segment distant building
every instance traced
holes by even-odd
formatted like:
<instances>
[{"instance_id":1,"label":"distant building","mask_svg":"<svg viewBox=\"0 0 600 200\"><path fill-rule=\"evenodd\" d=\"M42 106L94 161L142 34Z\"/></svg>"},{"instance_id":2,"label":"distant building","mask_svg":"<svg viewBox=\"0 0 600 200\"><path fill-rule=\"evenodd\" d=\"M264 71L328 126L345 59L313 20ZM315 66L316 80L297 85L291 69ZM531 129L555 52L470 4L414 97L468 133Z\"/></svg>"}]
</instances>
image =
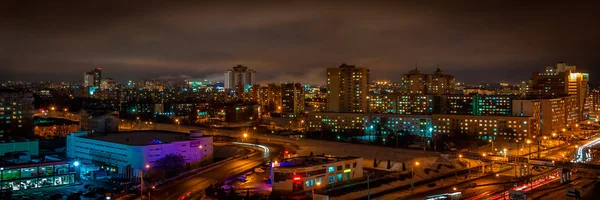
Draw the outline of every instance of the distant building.
<instances>
[{"instance_id":1,"label":"distant building","mask_svg":"<svg viewBox=\"0 0 600 200\"><path fill-rule=\"evenodd\" d=\"M84 73L84 87L91 87L93 86L100 87L102 79L101 72L102 74L102 69L100 68L95 68L95 69L89 72Z\"/></svg>"},{"instance_id":2,"label":"distant building","mask_svg":"<svg viewBox=\"0 0 600 200\"><path fill-rule=\"evenodd\" d=\"M282 107L282 89L281 85L280 85L272 83L265 86L259 88L257 103L262 106L266 112L274 112L281 113L283 108Z\"/></svg>"},{"instance_id":3,"label":"distant building","mask_svg":"<svg viewBox=\"0 0 600 200\"><path fill-rule=\"evenodd\" d=\"M297 192L310 191L317 188L327 188L331 185L340 185L363 177L363 159L359 157L337 157L315 156L310 157L304 156L284 159L272 168L273 174L273 191L286 192ZM318 182L321 186L316 186Z\"/></svg>"},{"instance_id":4,"label":"distant building","mask_svg":"<svg viewBox=\"0 0 600 200\"><path fill-rule=\"evenodd\" d=\"M233 66L233 70L227 70L224 74L225 77L224 86L225 89L239 89L243 90L245 87L255 85L255 79L256 71L250 69L246 66L241 65Z\"/></svg>"},{"instance_id":5,"label":"distant building","mask_svg":"<svg viewBox=\"0 0 600 200\"><path fill-rule=\"evenodd\" d=\"M33 134L34 106L33 104L34 100L33 94L29 92L0 89L0 137L5 135L24 136L34 135Z\"/></svg>"},{"instance_id":6,"label":"distant building","mask_svg":"<svg viewBox=\"0 0 600 200\"><path fill-rule=\"evenodd\" d=\"M89 131L92 133L102 133L117 132L119 125L119 117L116 113L108 111L89 111L83 110L79 112L80 118L80 129L85 131Z\"/></svg>"},{"instance_id":7,"label":"distant building","mask_svg":"<svg viewBox=\"0 0 600 200\"><path fill-rule=\"evenodd\" d=\"M368 99L369 103L369 113L390 113L411 115L412 114L417 115L421 115L434 114L438 109L434 110L435 102L436 97L432 95L411 95L396 93L384 93L380 94L370 94Z\"/></svg>"},{"instance_id":8,"label":"distant building","mask_svg":"<svg viewBox=\"0 0 600 200\"><path fill-rule=\"evenodd\" d=\"M439 107L442 111L437 114L448 114L471 115L489 115L506 116L511 115L512 105L512 100L517 98L516 96L500 95L482 95L476 94L474 95L444 95L440 97Z\"/></svg>"},{"instance_id":9,"label":"distant building","mask_svg":"<svg viewBox=\"0 0 600 200\"><path fill-rule=\"evenodd\" d=\"M368 112L368 104L367 100L369 77L369 69L365 68L358 68L353 65L342 64L339 68L327 68L327 87L328 91L327 96L327 105L326 110L329 112L352 112L357 113Z\"/></svg>"},{"instance_id":10,"label":"distant building","mask_svg":"<svg viewBox=\"0 0 600 200\"><path fill-rule=\"evenodd\" d=\"M530 80L530 84L529 95L541 97L553 97L569 95L576 96L579 121L585 120L588 115L586 105L585 101L589 94L589 88L588 84L589 80L589 74L585 73L576 72L576 66L566 64L563 62L561 63L557 63L556 66L547 66L544 72L534 72Z\"/></svg>"},{"instance_id":11,"label":"distant building","mask_svg":"<svg viewBox=\"0 0 600 200\"><path fill-rule=\"evenodd\" d=\"M578 123L579 121L577 105L577 100L575 96L566 96L562 97L539 99L532 99L514 100L512 112L514 116L532 116L535 120L535 125L539 126L542 135L550 136L554 133L564 132L563 130L574 128Z\"/></svg>"},{"instance_id":12,"label":"distant building","mask_svg":"<svg viewBox=\"0 0 600 200\"><path fill-rule=\"evenodd\" d=\"M100 86L100 89L105 90L110 90L115 89L116 85L115 81L111 78L104 78L106 79L102 79Z\"/></svg>"},{"instance_id":13,"label":"distant building","mask_svg":"<svg viewBox=\"0 0 600 200\"><path fill-rule=\"evenodd\" d=\"M591 108L591 112L595 112L596 113L600 112L600 90L595 89L595 90L590 91L591 101L592 103Z\"/></svg>"},{"instance_id":14,"label":"distant building","mask_svg":"<svg viewBox=\"0 0 600 200\"><path fill-rule=\"evenodd\" d=\"M444 74L442 70L438 68L433 74L421 74L420 70L416 69L412 70L407 74L402 75L400 88L400 92L406 94L421 94L419 95L428 94L437 95L454 93L455 89L455 80L454 76Z\"/></svg>"},{"instance_id":15,"label":"distant building","mask_svg":"<svg viewBox=\"0 0 600 200\"><path fill-rule=\"evenodd\" d=\"M91 171L103 170L107 171L109 176L124 178L139 178L140 171L152 170L152 166L155 166L156 161L169 154L174 154L184 156L186 167L192 167L196 165L208 163L212 162L213 154L212 137L193 132L189 134L176 132L152 131L140 131L102 134L88 134L88 132L81 131L70 134L67 138L67 157L79 160L82 165L81 173L84 174ZM145 169L147 164L150 169Z\"/></svg>"},{"instance_id":16,"label":"distant building","mask_svg":"<svg viewBox=\"0 0 600 200\"><path fill-rule=\"evenodd\" d=\"M0 140L0 156L2 156L8 153L13 152L28 152L32 156L38 156L39 154L39 141L36 139L13 139L9 140Z\"/></svg>"},{"instance_id":17,"label":"distant building","mask_svg":"<svg viewBox=\"0 0 600 200\"><path fill-rule=\"evenodd\" d=\"M431 137L432 130L431 115L412 115L390 114L366 113L342 113L325 112L321 113L308 113L308 123L305 124L305 130L315 132L319 131L347 136L360 136L361 140L374 140L377 135L385 136L389 134L394 134L399 132L426 137Z\"/></svg>"},{"instance_id":18,"label":"distant building","mask_svg":"<svg viewBox=\"0 0 600 200\"><path fill-rule=\"evenodd\" d=\"M289 83L285 84L282 84L282 110L281 112L284 117L297 117L304 114L305 109L304 100L305 100L304 95L304 91L302 85L299 83Z\"/></svg>"},{"instance_id":19,"label":"distant building","mask_svg":"<svg viewBox=\"0 0 600 200\"><path fill-rule=\"evenodd\" d=\"M512 141L516 140L523 141L526 139L533 139L540 136L539 133L539 129L534 125L535 120L533 117L523 116L485 116L463 115L441 115L436 114L432 115L433 129L434 134L445 134L449 135L461 133L476 136L480 139L485 141L492 140L503 140Z\"/></svg>"}]
</instances>

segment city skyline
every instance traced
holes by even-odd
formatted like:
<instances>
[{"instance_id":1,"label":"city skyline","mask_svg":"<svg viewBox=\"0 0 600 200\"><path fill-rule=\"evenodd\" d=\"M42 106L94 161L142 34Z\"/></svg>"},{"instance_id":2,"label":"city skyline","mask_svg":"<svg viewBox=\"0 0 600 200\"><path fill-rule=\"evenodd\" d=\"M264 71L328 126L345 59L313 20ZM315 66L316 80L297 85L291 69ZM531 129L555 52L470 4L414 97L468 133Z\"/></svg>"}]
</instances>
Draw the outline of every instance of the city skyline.
<instances>
[{"instance_id":1,"label":"city skyline","mask_svg":"<svg viewBox=\"0 0 600 200\"><path fill-rule=\"evenodd\" d=\"M435 6L412 3L349 3L341 5L330 3L250 4L190 4L168 5L169 9L151 2L134 6L120 3L91 5L75 2L30 6L18 3L3 7L0 13L0 42L4 48L0 49L0 66L5 72L0 75L0 80L49 81L81 81L81 73L97 67L104 69L106 76L118 81L175 77L203 78L221 80L223 71L241 63L257 71L257 84L283 81L325 84L325 70L345 63L371 69L373 80L398 80L416 65L425 73L431 73L438 67L462 82L473 83L507 81L514 82L527 80L532 72L562 60L578 66L579 71L594 74L600 61L593 55L597 42L593 39L599 30L593 24L593 6L582 4L568 4L555 1L540 3L487 2L483 4L464 4L440 2ZM528 73L512 73L517 70L522 70ZM592 75L591 83L599 82Z\"/></svg>"}]
</instances>

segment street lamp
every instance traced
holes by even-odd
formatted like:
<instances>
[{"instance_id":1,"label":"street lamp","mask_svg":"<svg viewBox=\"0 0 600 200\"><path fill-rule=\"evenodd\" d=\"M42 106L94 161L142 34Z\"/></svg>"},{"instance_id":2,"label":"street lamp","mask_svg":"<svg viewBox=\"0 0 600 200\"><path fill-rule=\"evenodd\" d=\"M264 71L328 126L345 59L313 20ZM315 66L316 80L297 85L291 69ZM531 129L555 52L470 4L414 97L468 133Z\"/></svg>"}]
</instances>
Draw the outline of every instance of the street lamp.
<instances>
[{"instance_id":1,"label":"street lamp","mask_svg":"<svg viewBox=\"0 0 600 200\"><path fill-rule=\"evenodd\" d=\"M494 145L493 140L490 139L489 142L491 143L492 151L493 153L494 151Z\"/></svg>"},{"instance_id":2,"label":"street lamp","mask_svg":"<svg viewBox=\"0 0 600 200\"><path fill-rule=\"evenodd\" d=\"M412 173L411 180L411 193L415 192L414 191L414 168L419 165L419 164L418 160L411 168L411 175Z\"/></svg>"},{"instance_id":3,"label":"street lamp","mask_svg":"<svg viewBox=\"0 0 600 200\"><path fill-rule=\"evenodd\" d=\"M243 138L242 142L245 142L243 141L247 138L248 134L246 133L243 134Z\"/></svg>"},{"instance_id":4,"label":"street lamp","mask_svg":"<svg viewBox=\"0 0 600 200\"><path fill-rule=\"evenodd\" d=\"M506 148L502 149L504 150L505 158L506 158L508 153Z\"/></svg>"}]
</instances>

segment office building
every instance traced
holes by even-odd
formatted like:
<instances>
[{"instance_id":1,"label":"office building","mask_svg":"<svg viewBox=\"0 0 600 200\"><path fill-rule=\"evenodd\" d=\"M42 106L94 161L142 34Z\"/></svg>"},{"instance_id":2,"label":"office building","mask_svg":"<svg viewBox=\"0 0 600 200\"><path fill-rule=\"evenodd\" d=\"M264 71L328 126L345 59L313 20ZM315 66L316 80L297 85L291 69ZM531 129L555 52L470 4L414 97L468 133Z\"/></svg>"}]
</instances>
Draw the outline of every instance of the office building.
<instances>
[{"instance_id":1,"label":"office building","mask_svg":"<svg viewBox=\"0 0 600 200\"><path fill-rule=\"evenodd\" d=\"M299 157L287 158L272 166L273 176L272 189L274 191L291 193L292 192L297 192L310 191L317 188L328 188L334 185L340 185L348 182L352 180L363 178L363 159L359 157L338 157L316 156L303 156Z\"/></svg>"},{"instance_id":2,"label":"office building","mask_svg":"<svg viewBox=\"0 0 600 200\"><path fill-rule=\"evenodd\" d=\"M530 80L530 86L529 95L541 97L555 97L559 96L572 95L576 96L578 120L581 121L585 120L588 115L585 111L586 109L585 102L589 94L589 88L588 84L589 80L589 74L585 73L576 72L576 66L568 65L565 63L557 63L556 66L547 66L544 72L534 72Z\"/></svg>"},{"instance_id":3,"label":"office building","mask_svg":"<svg viewBox=\"0 0 600 200\"><path fill-rule=\"evenodd\" d=\"M34 100L33 94L29 92L19 91L14 90L0 89L0 137L7 135L20 136L24 136L33 135L34 106L33 104Z\"/></svg>"},{"instance_id":4,"label":"office building","mask_svg":"<svg viewBox=\"0 0 600 200\"><path fill-rule=\"evenodd\" d=\"M234 66L232 70L227 70L224 74L225 77L224 86L225 89L230 89L234 90L237 89L243 91L244 88L250 86L255 85L255 76L256 72L254 70L250 69L249 70L247 66L240 65L236 65L238 66Z\"/></svg>"},{"instance_id":5,"label":"office building","mask_svg":"<svg viewBox=\"0 0 600 200\"><path fill-rule=\"evenodd\" d=\"M326 110L329 112L368 112L368 104L367 100L369 77L369 69L365 68L358 68L353 65L342 64L339 68L327 68L327 87L328 91L327 96L327 105Z\"/></svg>"},{"instance_id":6,"label":"office building","mask_svg":"<svg viewBox=\"0 0 600 200\"><path fill-rule=\"evenodd\" d=\"M193 132L189 134L176 132L154 131L143 131L125 132L102 134L89 134L85 131L81 131L70 134L67 138L67 157L79 160L82 165L82 173L84 174L88 172L102 169L108 171L108 175L113 177L130 178L139 178L140 171L145 170L151 170L158 160L169 154L176 154L184 157L185 165L189 167L212 162L213 154L212 137L208 136L204 136L199 132ZM146 169L147 164L150 169Z\"/></svg>"},{"instance_id":7,"label":"office building","mask_svg":"<svg viewBox=\"0 0 600 200\"><path fill-rule=\"evenodd\" d=\"M288 83L286 84L282 84L281 89L282 87L282 110L281 112L283 117L297 117L304 114L305 110L304 99L305 101L304 93L304 89L300 83Z\"/></svg>"},{"instance_id":8,"label":"office building","mask_svg":"<svg viewBox=\"0 0 600 200\"><path fill-rule=\"evenodd\" d=\"M450 75L446 75L442 70L438 68L433 74L421 74L420 70L416 69L412 70L407 74L403 74L401 78L400 87L400 92L404 94L415 94L420 95L429 94L433 95L450 94L455 92L455 80L454 76Z\"/></svg>"}]
</instances>

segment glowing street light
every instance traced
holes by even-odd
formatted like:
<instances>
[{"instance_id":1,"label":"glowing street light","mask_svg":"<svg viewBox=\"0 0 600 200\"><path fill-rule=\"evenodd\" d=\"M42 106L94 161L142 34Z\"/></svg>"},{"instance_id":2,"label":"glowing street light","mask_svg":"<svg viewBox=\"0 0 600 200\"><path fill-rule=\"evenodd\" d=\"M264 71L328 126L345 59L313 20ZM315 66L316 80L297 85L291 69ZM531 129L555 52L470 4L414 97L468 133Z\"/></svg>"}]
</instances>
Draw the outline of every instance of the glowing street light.
<instances>
[{"instance_id":1,"label":"glowing street light","mask_svg":"<svg viewBox=\"0 0 600 200\"><path fill-rule=\"evenodd\" d=\"M78 167L80 164L80 162L78 161L76 161L72 164L76 167Z\"/></svg>"},{"instance_id":2,"label":"glowing street light","mask_svg":"<svg viewBox=\"0 0 600 200\"><path fill-rule=\"evenodd\" d=\"M198 148L201 149L204 147L201 145L200 144Z\"/></svg>"},{"instance_id":3,"label":"glowing street light","mask_svg":"<svg viewBox=\"0 0 600 200\"><path fill-rule=\"evenodd\" d=\"M148 165L147 163L145 166L146 169L149 169L150 167L149 163Z\"/></svg>"}]
</instances>

